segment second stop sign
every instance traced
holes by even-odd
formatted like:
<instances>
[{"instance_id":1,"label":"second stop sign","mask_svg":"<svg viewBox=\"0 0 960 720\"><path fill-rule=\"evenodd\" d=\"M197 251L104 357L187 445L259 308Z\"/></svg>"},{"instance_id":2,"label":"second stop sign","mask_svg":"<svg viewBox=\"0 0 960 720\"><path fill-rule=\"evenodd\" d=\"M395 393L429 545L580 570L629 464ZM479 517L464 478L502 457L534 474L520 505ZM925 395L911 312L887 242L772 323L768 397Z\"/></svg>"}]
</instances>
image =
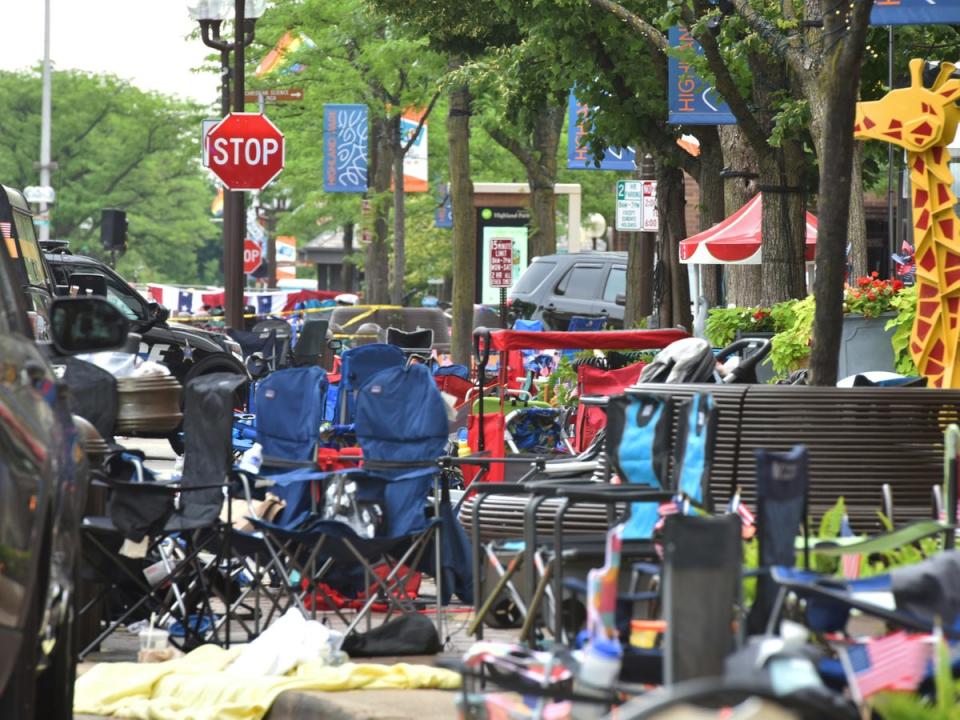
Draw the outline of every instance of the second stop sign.
<instances>
[{"instance_id":1,"label":"second stop sign","mask_svg":"<svg viewBox=\"0 0 960 720\"><path fill-rule=\"evenodd\" d=\"M206 138L210 168L230 190L261 190L281 172L284 166L285 150L284 136L266 116L258 113L231 113L209 131Z\"/></svg>"},{"instance_id":2,"label":"second stop sign","mask_svg":"<svg viewBox=\"0 0 960 720\"><path fill-rule=\"evenodd\" d=\"M244 240L243 253L243 269L245 274L252 274L259 268L263 260L261 247L257 242L248 238Z\"/></svg>"}]
</instances>

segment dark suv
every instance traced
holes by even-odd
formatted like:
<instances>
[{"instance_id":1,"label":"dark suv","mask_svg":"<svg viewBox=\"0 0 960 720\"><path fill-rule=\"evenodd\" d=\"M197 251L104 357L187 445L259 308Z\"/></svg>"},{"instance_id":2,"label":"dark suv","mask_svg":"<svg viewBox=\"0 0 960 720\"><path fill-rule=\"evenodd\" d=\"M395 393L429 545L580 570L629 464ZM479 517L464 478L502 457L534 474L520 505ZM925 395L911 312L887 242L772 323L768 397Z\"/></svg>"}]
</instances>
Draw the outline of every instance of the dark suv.
<instances>
[{"instance_id":1,"label":"dark suv","mask_svg":"<svg viewBox=\"0 0 960 720\"><path fill-rule=\"evenodd\" d=\"M523 272L510 293L511 311L515 318L541 320L547 329L566 331L572 316L606 316L608 328L622 328L625 304L627 252L584 252L573 254L561 254L536 257Z\"/></svg>"},{"instance_id":2,"label":"dark suv","mask_svg":"<svg viewBox=\"0 0 960 720\"><path fill-rule=\"evenodd\" d=\"M79 536L89 471L67 403L67 389L56 379L50 357L117 348L124 344L129 324L119 311L101 298L41 298L44 288L29 281L41 272L42 261L28 207L19 192L0 186L0 718L70 720L76 655L72 646L75 580L77 576Z\"/></svg>"},{"instance_id":3,"label":"dark suv","mask_svg":"<svg viewBox=\"0 0 960 720\"><path fill-rule=\"evenodd\" d=\"M131 324L133 332L141 334L140 357L165 364L183 386L195 376L216 372L246 373L240 346L226 335L202 330L185 325L168 323L169 311L155 302L149 302L107 265L96 259L71 253L65 241L43 242L44 256L54 278L55 290L58 295L67 295L72 285L94 290L96 294L102 294L125 315Z\"/></svg>"}]
</instances>

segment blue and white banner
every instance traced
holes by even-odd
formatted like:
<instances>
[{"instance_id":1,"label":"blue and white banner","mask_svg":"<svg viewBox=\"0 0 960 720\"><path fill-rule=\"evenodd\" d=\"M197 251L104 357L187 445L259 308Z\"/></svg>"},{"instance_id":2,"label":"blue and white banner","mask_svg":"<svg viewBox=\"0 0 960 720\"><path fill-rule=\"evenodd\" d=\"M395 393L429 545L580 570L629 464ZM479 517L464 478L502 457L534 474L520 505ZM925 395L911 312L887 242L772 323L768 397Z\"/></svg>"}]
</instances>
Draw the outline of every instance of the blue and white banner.
<instances>
[{"instance_id":1,"label":"blue and white banner","mask_svg":"<svg viewBox=\"0 0 960 720\"><path fill-rule=\"evenodd\" d=\"M324 190L328 192L363 193L367 191L368 144L368 111L366 105L350 104L329 104L324 106L324 130L323 134L324 152L323 168Z\"/></svg>"},{"instance_id":2,"label":"blue and white banner","mask_svg":"<svg viewBox=\"0 0 960 720\"><path fill-rule=\"evenodd\" d=\"M668 95L669 111L668 120L669 124L688 125L713 125L736 124L736 119L714 87L695 74L693 68L686 62L672 55L668 59ZM679 49L688 49L693 48L698 55L702 55L702 48L686 28L675 26L668 31L669 47Z\"/></svg>"},{"instance_id":3,"label":"blue and white banner","mask_svg":"<svg viewBox=\"0 0 960 720\"><path fill-rule=\"evenodd\" d=\"M960 1L956 0L876 0L871 12L870 25L945 24L960 24Z\"/></svg>"},{"instance_id":4,"label":"blue and white banner","mask_svg":"<svg viewBox=\"0 0 960 720\"><path fill-rule=\"evenodd\" d=\"M589 142L582 141L588 130L585 126L586 119L589 109L587 105L578 101L572 90L568 99L568 149L567 168L578 170L603 170L634 171L636 167L635 160L636 154L634 148L607 148L599 166L595 164L591 147Z\"/></svg>"},{"instance_id":5,"label":"blue and white banner","mask_svg":"<svg viewBox=\"0 0 960 720\"><path fill-rule=\"evenodd\" d=\"M440 182L437 186L437 206L435 210L435 227L438 228L448 229L453 227L452 208L452 203L448 184Z\"/></svg>"}]
</instances>

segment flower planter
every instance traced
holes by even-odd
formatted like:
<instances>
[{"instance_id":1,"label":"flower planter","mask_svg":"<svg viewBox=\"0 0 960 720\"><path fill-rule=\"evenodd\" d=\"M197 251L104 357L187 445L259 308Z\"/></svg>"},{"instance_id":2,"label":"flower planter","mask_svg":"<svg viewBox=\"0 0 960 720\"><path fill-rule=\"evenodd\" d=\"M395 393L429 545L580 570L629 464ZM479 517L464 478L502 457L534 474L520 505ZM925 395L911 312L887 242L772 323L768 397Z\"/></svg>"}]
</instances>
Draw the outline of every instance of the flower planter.
<instances>
[{"instance_id":1,"label":"flower planter","mask_svg":"<svg viewBox=\"0 0 960 720\"><path fill-rule=\"evenodd\" d=\"M844 316L841 342L838 365L838 379L868 371L882 371L895 372L895 359L891 341L894 330L885 330L885 325L897 313L887 312L871 319L859 314L848 314Z\"/></svg>"}]
</instances>

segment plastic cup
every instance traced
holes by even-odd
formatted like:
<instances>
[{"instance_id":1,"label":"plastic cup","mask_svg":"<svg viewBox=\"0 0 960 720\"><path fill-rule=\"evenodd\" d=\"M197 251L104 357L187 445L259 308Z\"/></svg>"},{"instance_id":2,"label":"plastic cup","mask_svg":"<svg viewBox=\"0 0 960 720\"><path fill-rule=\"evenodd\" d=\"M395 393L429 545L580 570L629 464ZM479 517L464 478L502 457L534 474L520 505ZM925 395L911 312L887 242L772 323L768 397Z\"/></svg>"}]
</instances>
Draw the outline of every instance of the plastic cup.
<instances>
[{"instance_id":1,"label":"plastic cup","mask_svg":"<svg viewBox=\"0 0 960 720\"><path fill-rule=\"evenodd\" d=\"M140 631L139 635L140 647L140 651L155 650L160 650L164 649L168 646L169 634L166 630L154 627L152 629L148 627Z\"/></svg>"}]
</instances>

